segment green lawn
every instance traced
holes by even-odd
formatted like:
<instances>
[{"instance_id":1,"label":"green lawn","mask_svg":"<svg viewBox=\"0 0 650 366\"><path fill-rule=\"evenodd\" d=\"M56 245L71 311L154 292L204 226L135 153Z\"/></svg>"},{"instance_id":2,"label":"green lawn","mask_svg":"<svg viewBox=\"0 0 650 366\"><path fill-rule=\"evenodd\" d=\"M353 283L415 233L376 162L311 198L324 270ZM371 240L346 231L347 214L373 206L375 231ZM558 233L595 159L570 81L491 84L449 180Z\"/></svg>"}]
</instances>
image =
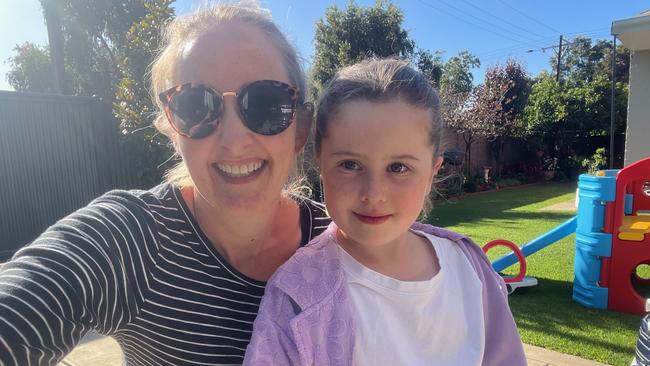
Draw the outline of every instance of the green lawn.
<instances>
[{"instance_id":1,"label":"green lawn","mask_svg":"<svg viewBox=\"0 0 650 366\"><path fill-rule=\"evenodd\" d=\"M527 275L538 278L539 284L531 288L518 290L510 296L510 304L524 342L546 348L613 365L628 365L633 357L640 316L588 309L571 300L572 290L575 233L527 258L528 269ZM545 207L569 200L575 196L576 183L570 184L545 184L528 186L468 196L457 202L437 203L428 219L430 223L468 235L481 245L493 239L507 239L521 245L572 217L574 213L539 210ZM490 252L490 259L495 259L506 251L496 248ZM506 273L515 273L517 268L511 268Z\"/></svg>"}]
</instances>

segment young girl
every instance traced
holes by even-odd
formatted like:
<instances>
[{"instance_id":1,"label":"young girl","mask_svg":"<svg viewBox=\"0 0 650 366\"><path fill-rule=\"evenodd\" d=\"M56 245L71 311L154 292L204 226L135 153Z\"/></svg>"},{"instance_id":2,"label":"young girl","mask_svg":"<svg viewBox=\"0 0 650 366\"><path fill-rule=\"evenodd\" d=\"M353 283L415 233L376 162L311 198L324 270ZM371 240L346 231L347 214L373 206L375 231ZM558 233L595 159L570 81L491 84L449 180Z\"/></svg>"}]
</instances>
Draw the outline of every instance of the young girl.
<instances>
[{"instance_id":1,"label":"young girl","mask_svg":"<svg viewBox=\"0 0 650 366\"><path fill-rule=\"evenodd\" d=\"M508 306L504 283L493 270L480 248L460 234L414 222L420 214L442 160L439 156L441 129L438 97L424 76L408 66L406 60L369 60L341 70L324 92L317 113L316 151L323 181L326 205L333 222L323 234L301 249L275 273L267 286L244 363L248 365L503 365L514 366L526 364L521 342Z\"/></svg>"}]
</instances>

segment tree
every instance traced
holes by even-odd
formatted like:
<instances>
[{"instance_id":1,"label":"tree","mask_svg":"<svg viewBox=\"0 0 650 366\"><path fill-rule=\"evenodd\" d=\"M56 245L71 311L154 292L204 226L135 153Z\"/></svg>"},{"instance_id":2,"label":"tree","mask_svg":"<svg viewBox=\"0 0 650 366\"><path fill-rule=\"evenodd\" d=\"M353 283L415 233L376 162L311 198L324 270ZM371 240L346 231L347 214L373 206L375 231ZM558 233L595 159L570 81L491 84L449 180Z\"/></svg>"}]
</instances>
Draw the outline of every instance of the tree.
<instances>
[{"instance_id":1,"label":"tree","mask_svg":"<svg viewBox=\"0 0 650 366\"><path fill-rule=\"evenodd\" d=\"M483 122L486 131L485 135L491 142L491 146L495 159L495 174L500 177L501 163L501 157L505 138L523 135L523 127L519 118L525 106L530 90L528 77L523 66L513 59L508 59L505 64L498 64L487 69L484 78L484 90L479 98L481 105L494 107L493 113L483 113L478 115L488 119Z\"/></svg>"},{"instance_id":2,"label":"tree","mask_svg":"<svg viewBox=\"0 0 650 366\"><path fill-rule=\"evenodd\" d=\"M410 58L414 50L414 43L409 37L407 31L402 28L403 14L399 8L387 1L378 0L373 7L358 7L352 0L343 11L335 6L327 8L324 18L317 21L315 33L315 54L312 65L312 76L316 88L320 90L334 75L338 68L355 63L367 57L385 57L392 56Z\"/></svg>"},{"instance_id":3,"label":"tree","mask_svg":"<svg viewBox=\"0 0 650 366\"><path fill-rule=\"evenodd\" d=\"M472 69L480 66L480 61L478 58L467 51L460 51L457 56L453 56L446 61L443 68L440 83L440 88L447 90L453 93L468 93L472 90L473 84L473 76L471 72Z\"/></svg>"},{"instance_id":4,"label":"tree","mask_svg":"<svg viewBox=\"0 0 650 366\"><path fill-rule=\"evenodd\" d=\"M155 58L161 36L160 28L171 20L174 14L171 5L172 0L153 0L145 3L146 15L132 25L124 38L125 45L124 56L120 65L121 79L117 87L116 98L113 109L114 114L118 119L123 132L127 141L127 147L130 151L130 156L134 157L133 162L143 184L148 186L160 181L162 177L162 170L158 168L167 161L172 152L165 137L160 135L153 126L153 119L156 112L156 108L151 100L146 82L143 77L147 72L149 66Z\"/></svg>"},{"instance_id":5,"label":"tree","mask_svg":"<svg viewBox=\"0 0 650 366\"><path fill-rule=\"evenodd\" d=\"M556 82L547 74L542 74L533 86L529 102L525 109L523 118L529 133L541 135L552 148L552 154L564 156L573 155L578 159L585 154L591 154L598 146L589 146L589 151L583 151L582 147L595 136L608 136L610 131L611 85L611 42L602 40L592 43L591 39L584 37L577 37L567 47L561 62L561 83ZM629 61L629 54L621 48L621 54L616 57L617 73L615 112L615 132L624 131L626 122ZM600 139L601 145L605 139ZM576 144L570 142L581 142Z\"/></svg>"},{"instance_id":6,"label":"tree","mask_svg":"<svg viewBox=\"0 0 650 366\"><path fill-rule=\"evenodd\" d=\"M15 55L8 59L10 70L6 75L7 82L17 91L27 91L49 93L55 93L55 88L51 76L50 57L47 48L31 43L27 42L22 45L17 45L14 49Z\"/></svg>"},{"instance_id":7,"label":"tree","mask_svg":"<svg viewBox=\"0 0 650 366\"><path fill-rule=\"evenodd\" d=\"M616 73L615 77L616 81L625 84L629 84L630 64L630 50L626 48L622 45L618 45L616 52ZM598 73L602 75L611 74L611 62L612 54L610 45L609 50L604 55L598 66Z\"/></svg>"},{"instance_id":8,"label":"tree","mask_svg":"<svg viewBox=\"0 0 650 366\"><path fill-rule=\"evenodd\" d=\"M109 106L113 102L115 95L115 89L120 76L119 67L126 48L126 35L131 26L146 14L145 4L149 1L137 0L107 1L103 0L57 0L62 16L61 21L63 25L65 42L65 56L73 86L74 94L100 96Z\"/></svg>"},{"instance_id":9,"label":"tree","mask_svg":"<svg viewBox=\"0 0 650 366\"><path fill-rule=\"evenodd\" d=\"M47 52L48 57L53 56L55 67L58 71L63 65L64 75L59 75L62 87L61 92L77 95L95 95L101 97L108 105L112 104L116 86L120 76L118 67L125 49L126 34L133 23L146 14L145 4L150 0L128 0L116 1L94 0L40 0L47 21L51 52ZM30 65L40 65L42 54L25 49L22 53L13 58L11 74L17 75L22 73L22 80L37 80L41 69L33 69ZM12 85L18 90L41 91L36 84ZM53 72L49 62L46 68L52 77ZM54 82L48 91L57 91ZM22 52L18 45L15 52Z\"/></svg>"},{"instance_id":10,"label":"tree","mask_svg":"<svg viewBox=\"0 0 650 366\"><path fill-rule=\"evenodd\" d=\"M607 75L611 74L611 54L613 43L608 40L598 40L594 43L590 38L583 36L578 36L571 41L567 46L563 47L562 56L560 66L561 70L560 77L563 82L567 82L569 86L579 85L579 84L593 81L599 75ZM622 46L620 44L617 48L617 75L616 79L621 82L628 83L629 67L629 51ZM557 58L553 57L549 60L551 65L553 74L557 72Z\"/></svg>"},{"instance_id":11,"label":"tree","mask_svg":"<svg viewBox=\"0 0 650 366\"><path fill-rule=\"evenodd\" d=\"M526 129L528 134L538 134L551 133L559 130L558 124L566 119L568 114L565 96L558 82L548 72L543 71L536 79L533 85L525 107L523 113L522 120Z\"/></svg>"},{"instance_id":12,"label":"tree","mask_svg":"<svg viewBox=\"0 0 650 366\"><path fill-rule=\"evenodd\" d=\"M474 124L475 120L472 115L473 111L473 104L475 96L472 92L458 93L454 93L448 89L441 89L441 95L440 95L442 110L442 116L445 126L449 127L453 129L462 136L465 146L465 154L466 160L465 167L466 175L469 175L471 163L471 147L478 137L478 131Z\"/></svg>"},{"instance_id":13,"label":"tree","mask_svg":"<svg viewBox=\"0 0 650 366\"><path fill-rule=\"evenodd\" d=\"M49 45L51 64L51 72L52 72L54 88L57 93L64 94L68 94L67 81L65 75L64 46L64 40L61 19L61 11L54 0L41 0L45 21L48 32Z\"/></svg>"},{"instance_id":14,"label":"tree","mask_svg":"<svg viewBox=\"0 0 650 366\"><path fill-rule=\"evenodd\" d=\"M507 79L504 83L492 82L474 87L468 92L455 92L448 88L442 88L442 101L443 119L448 127L455 129L463 138L465 144L466 168L466 174L470 175L471 159L471 148L478 138L492 139L502 133L500 126L497 121L506 120L510 118L504 107L508 102L506 95L513 84Z\"/></svg>"},{"instance_id":15,"label":"tree","mask_svg":"<svg viewBox=\"0 0 650 366\"><path fill-rule=\"evenodd\" d=\"M415 65L419 71L423 73L436 88L439 88L444 66L444 62L442 60L443 51L436 51L432 54L429 50L419 49L415 54Z\"/></svg>"},{"instance_id":16,"label":"tree","mask_svg":"<svg viewBox=\"0 0 650 366\"><path fill-rule=\"evenodd\" d=\"M562 86L551 76L547 73L543 73L534 84L522 117L528 134L536 136L544 140L551 149L548 153L556 157L567 156L573 156L576 161L592 153L597 147L606 147L602 145L594 147L587 143L596 136L609 136L610 129L611 82L608 76L601 73L597 74L591 82L578 84L573 86L566 85ZM619 81L616 85L615 134L624 131L626 122L628 85ZM610 139L600 139L601 145Z\"/></svg>"},{"instance_id":17,"label":"tree","mask_svg":"<svg viewBox=\"0 0 650 366\"><path fill-rule=\"evenodd\" d=\"M46 16L51 17L53 13L60 24L60 35L63 40L63 57L67 90L73 95L97 95L109 107L113 107L113 112L121 123L124 147L134 159L133 163L143 185L148 185L160 181L161 171L158 167L171 153L165 140L159 136L151 125L154 109L145 80L147 69L159 47L160 27L174 16L170 0L124 0L116 1L94 0L40 0ZM15 90L45 92L57 92L52 80L48 48L27 44L16 48L17 55L11 58L11 70L6 77Z\"/></svg>"}]
</instances>

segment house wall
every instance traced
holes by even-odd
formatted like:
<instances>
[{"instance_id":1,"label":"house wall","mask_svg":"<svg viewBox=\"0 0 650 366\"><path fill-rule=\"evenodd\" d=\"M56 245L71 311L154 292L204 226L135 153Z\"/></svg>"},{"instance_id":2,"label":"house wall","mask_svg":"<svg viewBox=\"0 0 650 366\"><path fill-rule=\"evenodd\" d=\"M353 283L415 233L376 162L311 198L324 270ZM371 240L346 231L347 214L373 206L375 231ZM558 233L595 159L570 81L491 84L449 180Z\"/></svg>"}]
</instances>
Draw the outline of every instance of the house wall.
<instances>
[{"instance_id":1,"label":"house wall","mask_svg":"<svg viewBox=\"0 0 650 366\"><path fill-rule=\"evenodd\" d=\"M625 166L646 157L650 157L650 50L634 51L631 56L629 93L625 153Z\"/></svg>"}]
</instances>

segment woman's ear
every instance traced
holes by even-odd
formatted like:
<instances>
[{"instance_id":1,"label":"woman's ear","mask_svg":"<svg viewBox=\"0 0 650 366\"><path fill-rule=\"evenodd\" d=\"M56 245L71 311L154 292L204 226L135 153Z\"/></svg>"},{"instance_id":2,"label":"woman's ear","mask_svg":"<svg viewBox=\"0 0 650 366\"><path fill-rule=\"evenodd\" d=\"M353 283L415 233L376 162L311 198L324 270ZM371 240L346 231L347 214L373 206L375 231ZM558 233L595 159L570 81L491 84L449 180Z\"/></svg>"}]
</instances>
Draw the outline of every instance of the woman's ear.
<instances>
[{"instance_id":1,"label":"woman's ear","mask_svg":"<svg viewBox=\"0 0 650 366\"><path fill-rule=\"evenodd\" d=\"M314 107L312 103L308 102L298 106L295 117L297 125L296 128L296 141L295 145L296 153L301 151L304 147L307 141L312 124L313 118Z\"/></svg>"}]
</instances>

